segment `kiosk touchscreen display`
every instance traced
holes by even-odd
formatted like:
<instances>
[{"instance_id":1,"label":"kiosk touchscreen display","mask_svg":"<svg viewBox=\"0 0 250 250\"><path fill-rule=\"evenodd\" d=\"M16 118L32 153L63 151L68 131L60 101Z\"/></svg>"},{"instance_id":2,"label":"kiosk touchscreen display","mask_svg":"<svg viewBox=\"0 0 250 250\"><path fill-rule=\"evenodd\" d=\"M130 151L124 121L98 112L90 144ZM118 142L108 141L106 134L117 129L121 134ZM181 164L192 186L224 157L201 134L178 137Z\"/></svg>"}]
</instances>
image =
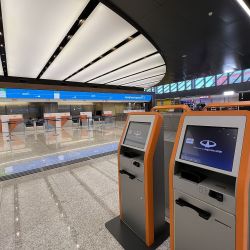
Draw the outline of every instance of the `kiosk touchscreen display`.
<instances>
[{"instance_id":1,"label":"kiosk touchscreen display","mask_svg":"<svg viewBox=\"0 0 250 250\"><path fill-rule=\"evenodd\" d=\"M144 149L147 139L149 131L151 124L150 122L135 122L131 121L129 124L124 142L125 145L133 146L142 149Z\"/></svg>"},{"instance_id":2,"label":"kiosk touchscreen display","mask_svg":"<svg viewBox=\"0 0 250 250\"><path fill-rule=\"evenodd\" d=\"M180 159L200 164L230 172L232 171L237 137L238 132L238 128L220 127L199 126L187 125L186 130L180 155Z\"/></svg>"}]
</instances>

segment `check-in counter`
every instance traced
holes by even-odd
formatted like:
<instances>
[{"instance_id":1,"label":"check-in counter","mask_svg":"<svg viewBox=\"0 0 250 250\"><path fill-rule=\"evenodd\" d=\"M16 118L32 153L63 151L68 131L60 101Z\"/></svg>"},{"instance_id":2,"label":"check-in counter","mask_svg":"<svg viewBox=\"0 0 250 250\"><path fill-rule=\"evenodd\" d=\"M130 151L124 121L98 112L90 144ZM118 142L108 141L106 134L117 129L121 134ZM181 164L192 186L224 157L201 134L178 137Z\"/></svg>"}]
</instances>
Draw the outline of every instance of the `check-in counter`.
<instances>
[{"instance_id":1,"label":"check-in counter","mask_svg":"<svg viewBox=\"0 0 250 250\"><path fill-rule=\"evenodd\" d=\"M25 133L25 126L23 116L24 115L18 114L14 115L1 115L0 118L0 124L1 122L0 128L0 132L3 133L9 134L12 133Z\"/></svg>"},{"instance_id":2,"label":"check-in counter","mask_svg":"<svg viewBox=\"0 0 250 250\"><path fill-rule=\"evenodd\" d=\"M93 123L92 112L80 112L80 118L79 116L80 124L80 125L84 127L86 126L90 127L89 126L93 125Z\"/></svg>"},{"instance_id":3,"label":"check-in counter","mask_svg":"<svg viewBox=\"0 0 250 250\"><path fill-rule=\"evenodd\" d=\"M69 112L65 113L44 113L44 122L45 120L44 126L45 130L61 129L62 128L67 127L71 127L73 126L72 117L71 117Z\"/></svg>"}]
</instances>

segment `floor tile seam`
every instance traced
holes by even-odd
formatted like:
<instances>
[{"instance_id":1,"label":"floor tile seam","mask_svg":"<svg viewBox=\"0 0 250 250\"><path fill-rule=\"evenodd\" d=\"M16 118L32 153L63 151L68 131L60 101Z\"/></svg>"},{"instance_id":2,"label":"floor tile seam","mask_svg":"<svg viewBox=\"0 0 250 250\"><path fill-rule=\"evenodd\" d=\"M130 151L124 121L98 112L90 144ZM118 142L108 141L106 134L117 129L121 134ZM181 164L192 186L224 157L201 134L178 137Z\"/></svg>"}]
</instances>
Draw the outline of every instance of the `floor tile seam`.
<instances>
[{"instance_id":1,"label":"floor tile seam","mask_svg":"<svg viewBox=\"0 0 250 250\"><path fill-rule=\"evenodd\" d=\"M86 191L87 191L94 200L109 214L113 216L115 216L115 215L111 209L95 194L87 184L83 182L77 174L72 171L70 171L71 175L78 181L85 190Z\"/></svg>"},{"instance_id":2,"label":"floor tile seam","mask_svg":"<svg viewBox=\"0 0 250 250\"><path fill-rule=\"evenodd\" d=\"M1 184L1 188L0 199L0 215L1 213L2 206L2 202L3 196L2 198L3 192L3 187Z\"/></svg>"},{"instance_id":3,"label":"floor tile seam","mask_svg":"<svg viewBox=\"0 0 250 250\"><path fill-rule=\"evenodd\" d=\"M117 180L112 177L114 176L112 176L107 173L106 173L99 169L92 165L94 164L91 163L89 164L92 168L93 169L107 178L117 184L119 182Z\"/></svg>"},{"instance_id":4,"label":"floor tile seam","mask_svg":"<svg viewBox=\"0 0 250 250\"><path fill-rule=\"evenodd\" d=\"M19 198L19 192L18 185L16 182L13 187L14 188L13 192L14 192L14 227L15 241L14 239L15 245L15 249L18 249L22 247L22 237L21 222Z\"/></svg>"},{"instance_id":5,"label":"floor tile seam","mask_svg":"<svg viewBox=\"0 0 250 250\"><path fill-rule=\"evenodd\" d=\"M44 180L47 186L48 190L51 195L52 198L59 213L59 219L60 217L63 221L63 222L70 233L70 236L72 240L76 245L78 244L78 240L79 234L72 224L69 220L69 217L64 209L59 197L57 195L47 176L46 177L45 175Z\"/></svg>"},{"instance_id":6,"label":"floor tile seam","mask_svg":"<svg viewBox=\"0 0 250 250\"><path fill-rule=\"evenodd\" d=\"M104 228L102 228L94 232L90 233L88 233L88 237L92 237L91 236L96 234L97 233L101 230ZM69 218L69 216L67 216L67 214L64 209L65 216L66 214L65 218ZM81 235L76 231L78 230L74 229L78 236ZM72 226L70 227L74 228L74 226ZM53 188L51 185L52 189L53 191ZM63 207L61 203L60 205ZM71 225L73 224L75 223L71 223ZM100 226L102 225L101 223ZM68 224L70 224L69 222ZM59 198L58 199L59 201Z\"/></svg>"}]
</instances>

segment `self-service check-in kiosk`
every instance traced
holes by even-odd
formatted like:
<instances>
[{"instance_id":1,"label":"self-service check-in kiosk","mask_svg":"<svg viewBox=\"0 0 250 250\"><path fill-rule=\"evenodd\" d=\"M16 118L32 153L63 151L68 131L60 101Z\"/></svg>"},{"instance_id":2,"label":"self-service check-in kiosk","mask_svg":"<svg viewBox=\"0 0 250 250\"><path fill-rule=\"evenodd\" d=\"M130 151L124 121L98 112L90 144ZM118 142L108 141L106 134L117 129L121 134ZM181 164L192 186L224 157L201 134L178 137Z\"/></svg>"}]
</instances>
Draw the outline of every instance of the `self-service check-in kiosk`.
<instances>
[{"instance_id":1,"label":"self-service check-in kiosk","mask_svg":"<svg viewBox=\"0 0 250 250\"><path fill-rule=\"evenodd\" d=\"M188 112L182 116L178 130L176 140L171 158L169 173L170 207L170 242L171 250L245 250L249 249L249 240L250 236L249 223L249 187L250 165L250 146L249 142L250 134L250 114L246 111L217 111L213 112L206 111L202 112Z\"/></svg>"},{"instance_id":2,"label":"self-service check-in kiosk","mask_svg":"<svg viewBox=\"0 0 250 250\"><path fill-rule=\"evenodd\" d=\"M165 105L161 106L157 106L152 108L152 111L156 111L160 112L163 116L164 144L164 155L165 179L164 183L165 187L165 190L168 190L169 182L168 183L169 177L169 165L172 152L180 119L183 113L183 112L187 112L191 111L189 107L186 105ZM165 216L168 221L169 218L169 192L165 192Z\"/></svg>"},{"instance_id":3,"label":"self-service check-in kiosk","mask_svg":"<svg viewBox=\"0 0 250 250\"><path fill-rule=\"evenodd\" d=\"M164 163L163 159L164 155L163 150L163 126L162 128L163 119L161 114L154 112L138 113L129 114L127 121L120 143L118 151L119 187L120 209L120 219L140 238L144 241L147 246L152 245L156 236L162 231L165 223L164 218L165 199L164 198Z\"/></svg>"}]
</instances>

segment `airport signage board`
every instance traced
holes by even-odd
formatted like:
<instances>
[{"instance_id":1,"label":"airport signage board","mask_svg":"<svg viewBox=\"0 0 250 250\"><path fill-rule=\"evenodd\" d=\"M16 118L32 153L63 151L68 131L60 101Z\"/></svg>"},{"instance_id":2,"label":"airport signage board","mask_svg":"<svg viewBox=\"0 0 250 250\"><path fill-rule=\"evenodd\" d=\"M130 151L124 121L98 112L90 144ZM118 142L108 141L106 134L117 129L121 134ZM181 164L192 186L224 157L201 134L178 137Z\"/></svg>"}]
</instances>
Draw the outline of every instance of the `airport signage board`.
<instances>
[{"instance_id":1,"label":"airport signage board","mask_svg":"<svg viewBox=\"0 0 250 250\"><path fill-rule=\"evenodd\" d=\"M111 93L89 92L85 92L63 91L43 90L23 89L0 89L0 98L21 99L39 99L62 100L72 100L95 101L110 101L110 102L114 101L137 102L150 102L152 98L150 94L135 94Z\"/></svg>"}]
</instances>

